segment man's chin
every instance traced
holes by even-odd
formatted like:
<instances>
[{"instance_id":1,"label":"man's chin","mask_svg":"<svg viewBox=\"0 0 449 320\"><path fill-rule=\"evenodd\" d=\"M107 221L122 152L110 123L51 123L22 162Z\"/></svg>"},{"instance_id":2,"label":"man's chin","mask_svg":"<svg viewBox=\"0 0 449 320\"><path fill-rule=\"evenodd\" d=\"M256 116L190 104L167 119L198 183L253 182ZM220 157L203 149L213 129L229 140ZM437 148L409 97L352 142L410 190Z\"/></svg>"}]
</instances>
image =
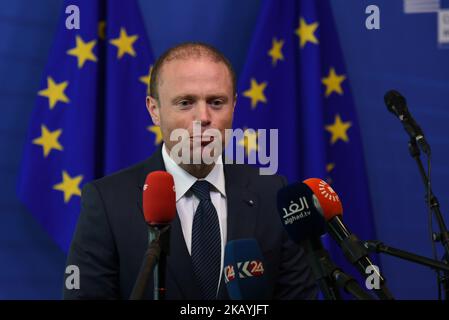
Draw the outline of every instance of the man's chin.
<instances>
[{"instance_id":1,"label":"man's chin","mask_svg":"<svg viewBox=\"0 0 449 320\"><path fill-rule=\"evenodd\" d=\"M215 162L222 153L222 147L216 147L212 142L208 142L196 147L191 147L190 159L192 164L210 164Z\"/></svg>"}]
</instances>

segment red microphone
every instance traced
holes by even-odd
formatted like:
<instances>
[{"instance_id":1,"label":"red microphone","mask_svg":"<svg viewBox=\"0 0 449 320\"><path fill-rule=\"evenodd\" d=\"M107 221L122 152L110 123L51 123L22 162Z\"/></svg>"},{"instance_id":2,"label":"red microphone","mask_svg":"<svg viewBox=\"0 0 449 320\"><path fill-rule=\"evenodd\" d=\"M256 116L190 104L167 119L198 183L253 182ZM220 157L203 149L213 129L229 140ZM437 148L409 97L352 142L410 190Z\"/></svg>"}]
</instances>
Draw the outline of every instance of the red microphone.
<instances>
[{"instance_id":1,"label":"red microphone","mask_svg":"<svg viewBox=\"0 0 449 320\"><path fill-rule=\"evenodd\" d=\"M317 178L311 178L303 181L313 192L319 201L318 206L326 221L329 233L341 248L346 257L358 270L366 279L370 275L366 270L373 270L377 275L380 281L380 288L374 290L380 299L394 299L386 286L385 280L378 270L378 267L373 264L368 256L367 249L361 243L355 235L348 231L341 218L343 213L342 204L337 194L328 183L321 179Z\"/></svg>"},{"instance_id":2,"label":"red microphone","mask_svg":"<svg viewBox=\"0 0 449 320\"><path fill-rule=\"evenodd\" d=\"M172 175L164 171L154 171L147 175L143 189L143 211L145 220L149 227L148 234L148 247L144 255L140 271L134 286L130 299L135 300L139 300L144 298L149 281L150 274L153 274L153 296L155 300L165 300L166 292L165 280L167 257L169 255L170 241L170 231L171 223L175 217L176 213L176 201L174 181Z\"/></svg>"},{"instance_id":3,"label":"red microphone","mask_svg":"<svg viewBox=\"0 0 449 320\"><path fill-rule=\"evenodd\" d=\"M143 209L145 220L150 226L170 224L175 217L176 213L176 196L173 176L169 173L164 171L154 171L147 175L143 189Z\"/></svg>"},{"instance_id":4,"label":"red microphone","mask_svg":"<svg viewBox=\"0 0 449 320\"><path fill-rule=\"evenodd\" d=\"M314 193L317 198L322 209L322 213L327 221L338 215L339 216L343 215L343 210L341 201L337 194L331 187L328 183L321 179L315 178L310 178L303 181Z\"/></svg>"}]
</instances>

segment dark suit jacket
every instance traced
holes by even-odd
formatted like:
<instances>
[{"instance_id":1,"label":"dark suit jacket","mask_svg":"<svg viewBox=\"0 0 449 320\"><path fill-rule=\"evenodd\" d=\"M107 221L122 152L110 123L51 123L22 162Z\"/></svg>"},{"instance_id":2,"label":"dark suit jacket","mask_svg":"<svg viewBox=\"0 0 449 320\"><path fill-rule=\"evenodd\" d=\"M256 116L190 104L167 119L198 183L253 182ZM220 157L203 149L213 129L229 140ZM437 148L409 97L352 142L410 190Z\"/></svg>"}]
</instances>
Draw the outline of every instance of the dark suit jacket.
<instances>
[{"instance_id":1,"label":"dark suit jacket","mask_svg":"<svg viewBox=\"0 0 449 320\"><path fill-rule=\"evenodd\" d=\"M148 172L165 169L160 148L147 160L122 171L84 185L82 193L82 206L76 230L67 260L67 265L78 265L80 272L80 290L64 290L64 299L128 299L133 289L148 242L148 228L144 220L142 209L142 187ZM303 250L288 239L276 209L276 192L287 182L281 176L260 176L257 169L247 165L225 165L224 168L227 198L227 241L244 238L255 238L260 246L264 259L264 266L272 298L277 299L312 299L316 297L317 289L310 268L306 262ZM166 279L167 299L201 299L199 288L195 280L190 256L184 240L179 218L177 215L172 224L170 239L170 254L167 260L167 274ZM230 299L223 280L218 294L220 299ZM147 298L152 299L152 290L147 289Z\"/></svg>"}]
</instances>

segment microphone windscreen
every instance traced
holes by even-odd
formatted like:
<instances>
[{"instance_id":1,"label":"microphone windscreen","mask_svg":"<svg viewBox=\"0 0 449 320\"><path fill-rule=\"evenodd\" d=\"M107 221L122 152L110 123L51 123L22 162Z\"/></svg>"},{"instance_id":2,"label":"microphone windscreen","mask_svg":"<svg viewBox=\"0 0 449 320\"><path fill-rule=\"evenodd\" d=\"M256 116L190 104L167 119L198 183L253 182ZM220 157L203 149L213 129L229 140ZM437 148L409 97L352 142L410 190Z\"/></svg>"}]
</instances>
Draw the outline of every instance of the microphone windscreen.
<instances>
[{"instance_id":1,"label":"microphone windscreen","mask_svg":"<svg viewBox=\"0 0 449 320\"><path fill-rule=\"evenodd\" d=\"M257 242L255 239L240 239L230 241L226 244L224 262L224 277L229 296L233 300L255 300L268 299L269 295L267 281L264 272L264 263L262 254Z\"/></svg>"},{"instance_id":2,"label":"microphone windscreen","mask_svg":"<svg viewBox=\"0 0 449 320\"><path fill-rule=\"evenodd\" d=\"M164 171L155 171L148 174L145 181L145 185L143 187L143 210L146 222L151 225L164 224L169 224L175 218L176 212L176 199L174 181L172 175Z\"/></svg>"},{"instance_id":3,"label":"microphone windscreen","mask_svg":"<svg viewBox=\"0 0 449 320\"><path fill-rule=\"evenodd\" d=\"M397 116L406 109L406 100L398 91L394 90L391 90L386 93L384 97L384 101L386 105L388 110Z\"/></svg>"},{"instance_id":4,"label":"microphone windscreen","mask_svg":"<svg viewBox=\"0 0 449 320\"><path fill-rule=\"evenodd\" d=\"M278 191L277 198L277 207L283 225L292 240L298 243L307 239L319 237L325 233L326 233L326 225L318 201L313 192L308 186L300 182L298 182L282 188Z\"/></svg>"},{"instance_id":5,"label":"microphone windscreen","mask_svg":"<svg viewBox=\"0 0 449 320\"><path fill-rule=\"evenodd\" d=\"M331 220L334 216L342 216L343 212L342 204L339 197L329 184L323 180L318 178L312 178L304 180L304 183L311 189L318 200L323 213L324 217L327 221Z\"/></svg>"}]
</instances>

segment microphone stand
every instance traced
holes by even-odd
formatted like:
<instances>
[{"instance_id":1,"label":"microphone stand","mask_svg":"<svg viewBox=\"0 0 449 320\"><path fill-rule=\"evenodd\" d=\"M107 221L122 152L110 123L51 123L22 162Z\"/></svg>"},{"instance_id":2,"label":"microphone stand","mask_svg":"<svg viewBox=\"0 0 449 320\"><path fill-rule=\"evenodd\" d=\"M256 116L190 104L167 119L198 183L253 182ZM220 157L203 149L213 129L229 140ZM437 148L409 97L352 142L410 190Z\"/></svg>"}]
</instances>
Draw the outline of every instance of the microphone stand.
<instances>
[{"instance_id":1,"label":"microphone stand","mask_svg":"<svg viewBox=\"0 0 449 320\"><path fill-rule=\"evenodd\" d=\"M337 231L329 232L337 241L342 249L344 256L348 259L350 263L354 265L363 276L366 277L366 267L368 266L365 261L374 266L370 260L367 251L360 242L356 235L348 232L342 223L340 219L332 219L328 222L328 226L331 231L340 229L342 230L346 230L346 238ZM386 284L386 280L376 269L375 271L380 281L380 287L373 290L380 300L394 300L393 296ZM340 227L336 226L340 225Z\"/></svg>"},{"instance_id":2,"label":"microphone stand","mask_svg":"<svg viewBox=\"0 0 449 320\"><path fill-rule=\"evenodd\" d=\"M417 164L424 186L429 193L425 195L430 204L430 207L437 221L440 233L433 236L433 242L441 242L444 248L445 254L445 259L443 259L444 263L448 263L447 259L449 256L449 233L443 218L440 208L438 200L433 193L431 187L427 184L429 184L429 178L426 173L421 160L420 155L420 151L415 139L411 138L408 145L410 154L415 160ZM440 278L440 282L443 286L445 294L445 299L449 301L449 272L446 270L444 273L443 277ZM430 157L430 151L429 154Z\"/></svg>"},{"instance_id":3,"label":"microphone stand","mask_svg":"<svg viewBox=\"0 0 449 320\"><path fill-rule=\"evenodd\" d=\"M170 224L165 225L150 225L149 240L158 242L160 246L161 252L158 263L156 265L154 271L154 300L165 300L166 292L165 280L166 278L166 267L167 257L169 254L170 225Z\"/></svg>"},{"instance_id":4,"label":"microphone stand","mask_svg":"<svg viewBox=\"0 0 449 320\"><path fill-rule=\"evenodd\" d=\"M438 270L445 272L449 272L449 265L426 257L421 256L405 251L385 245L385 244L379 241L363 241L362 243L368 251L375 253L384 253L398 258L429 267L433 269Z\"/></svg>"},{"instance_id":5,"label":"microphone stand","mask_svg":"<svg viewBox=\"0 0 449 320\"><path fill-rule=\"evenodd\" d=\"M324 248L321 243L319 239L310 239L304 242L304 248L307 254L308 261L318 285L326 300L341 300L340 293L334 282L332 278L332 272L335 268L330 259L329 253Z\"/></svg>"},{"instance_id":6,"label":"microphone stand","mask_svg":"<svg viewBox=\"0 0 449 320\"><path fill-rule=\"evenodd\" d=\"M149 276L153 271L154 300L165 300L166 294L165 278L167 256L169 252L170 224L165 225L149 225L149 245L144 257L136 282L130 297L131 300L142 300L147 286L148 284Z\"/></svg>"},{"instance_id":7,"label":"microphone stand","mask_svg":"<svg viewBox=\"0 0 449 320\"><path fill-rule=\"evenodd\" d=\"M337 268L333 273L334 280L337 285L341 288L342 288L353 296L358 300L374 300L373 297L363 290L359 285L356 280L347 274Z\"/></svg>"},{"instance_id":8,"label":"microphone stand","mask_svg":"<svg viewBox=\"0 0 449 320\"><path fill-rule=\"evenodd\" d=\"M152 241L149 245L145 253L138 276L132 291L130 298L130 300L142 300L144 296L149 279L149 275L152 273L157 263L160 256L161 249L159 243L156 241Z\"/></svg>"},{"instance_id":9,"label":"microphone stand","mask_svg":"<svg viewBox=\"0 0 449 320\"><path fill-rule=\"evenodd\" d=\"M326 300L342 300L338 288L341 288L358 300L374 300L372 296L363 290L359 285L356 280L342 271L333 263L327 250L322 245L319 239L314 239L306 242L305 247L311 268L322 292Z\"/></svg>"}]
</instances>

